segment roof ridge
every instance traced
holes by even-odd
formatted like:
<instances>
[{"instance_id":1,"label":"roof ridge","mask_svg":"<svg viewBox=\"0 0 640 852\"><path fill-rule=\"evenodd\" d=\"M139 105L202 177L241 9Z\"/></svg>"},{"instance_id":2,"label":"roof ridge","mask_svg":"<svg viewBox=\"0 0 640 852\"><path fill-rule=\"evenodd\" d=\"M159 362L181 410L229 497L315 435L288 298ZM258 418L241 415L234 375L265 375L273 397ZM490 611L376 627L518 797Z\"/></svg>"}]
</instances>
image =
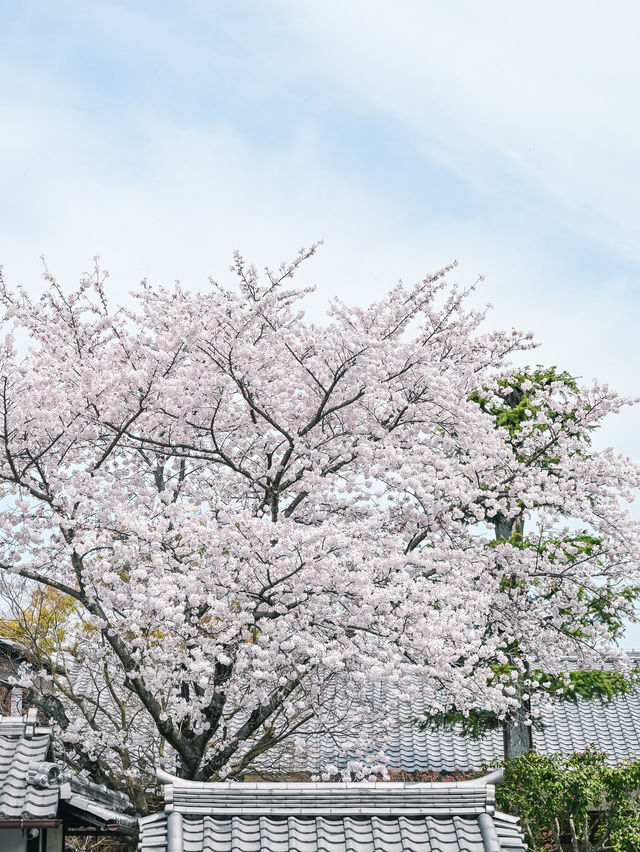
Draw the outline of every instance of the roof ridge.
<instances>
[{"instance_id":1,"label":"roof ridge","mask_svg":"<svg viewBox=\"0 0 640 852\"><path fill-rule=\"evenodd\" d=\"M327 815L336 816L359 815L426 815L439 816L493 814L495 810L495 786L481 778L477 784L466 782L263 782L187 782L159 772L164 783L165 810L186 815Z\"/></svg>"}]
</instances>

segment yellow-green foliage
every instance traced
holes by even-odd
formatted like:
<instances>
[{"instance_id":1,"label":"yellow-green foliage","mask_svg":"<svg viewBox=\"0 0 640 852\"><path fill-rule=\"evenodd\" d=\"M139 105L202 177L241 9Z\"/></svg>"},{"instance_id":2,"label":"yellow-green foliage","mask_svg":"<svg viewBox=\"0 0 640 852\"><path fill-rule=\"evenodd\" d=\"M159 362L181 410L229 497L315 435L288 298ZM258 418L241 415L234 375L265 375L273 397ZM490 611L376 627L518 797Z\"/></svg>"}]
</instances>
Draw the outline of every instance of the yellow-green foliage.
<instances>
[{"instance_id":1,"label":"yellow-green foliage","mask_svg":"<svg viewBox=\"0 0 640 852\"><path fill-rule=\"evenodd\" d=\"M27 648L47 655L63 643L70 619L74 614L75 602L72 598L56 590L46 586L39 586L34 589L28 601L18 612L15 607L9 616L0 618L0 634L7 638L15 641Z\"/></svg>"}]
</instances>

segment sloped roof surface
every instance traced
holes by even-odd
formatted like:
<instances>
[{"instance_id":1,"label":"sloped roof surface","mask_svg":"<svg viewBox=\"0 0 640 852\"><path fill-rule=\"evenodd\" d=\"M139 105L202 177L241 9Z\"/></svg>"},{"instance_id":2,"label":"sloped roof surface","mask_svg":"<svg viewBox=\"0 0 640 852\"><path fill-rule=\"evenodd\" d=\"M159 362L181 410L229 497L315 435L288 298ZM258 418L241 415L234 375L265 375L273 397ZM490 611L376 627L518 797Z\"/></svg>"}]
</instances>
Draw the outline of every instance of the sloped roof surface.
<instances>
[{"instance_id":1,"label":"sloped roof surface","mask_svg":"<svg viewBox=\"0 0 640 852\"><path fill-rule=\"evenodd\" d=\"M493 820L500 843L500 848L506 852L518 852L527 848L521 831L519 827L519 820L517 817L499 812L495 812ZM492 852L491 847L485 843L488 852Z\"/></svg>"},{"instance_id":2,"label":"sloped roof surface","mask_svg":"<svg viewBox=\"0 0 640 852\"><path fill-rule=\"evenodd\" d=\"M510 822L492 819L500 846L491 845L483 836L478 817L451 817L447 818L396 816L292 817L214 817L206 816L198 818L184 818L182 829L184 852L301 852L499 852L522 852L526 849L521 835ZM159 814L140 820L141 833L140 852L166 852L167 815Z\"/></svg>"},{"instance_id":3,"label":"sloped roof surface","mask_svg":"<svg viewBox=\"0 0 640 852\"><path fill-rule=\"evenodd\" d=\"M9 717L0 719L0 819L50 819L56 817L59 795L59 788L56 784L45 787L30 780L30 769L34 769L45 762L51 739L50 729L37 727L33 715L25 721Z\"/></svg>"},{"instance_id":4,"label":"sloped roof surface","mask_svg":"<svg viewBox=\"0 0 640 852\"><path fill-rule=\"evenodd\" d=\"M386 719L393 718L393 723L380 733L376 717L361 723L358 733L370 743L369 753L378 757L391 769L398 769L409 772L471 770L478 771L496 759L501 759L503 746L501 730L493 731L477 740L461 736L454 728L445 728L420 730L414 720L423 716L430 702L426 693L410 701L398 688L380 687L373 690L372 700L374 707L384 707ZM284 751L280 764L284 771L306 771L316 774L322 773L328 765L343 767L347 760L360 758L347 737L329 734L314 734L305 738L305 748L303 752Z\"/></svg>"},{"instance_id":5,"label":"sloped roof surface","mask_svg":"<svg viewBox=\"0 0 640 852\"><path fill-rule=\"evenodd\" d=\"M72 809L88 822L94 823L90 815L97 818L99 824L119 825L133 830L137 823L137 819L122 812L131 805L126 796L118 792L112 791L103 786L70 775L64 777L64 782L61 786L60 796L68 808Z\"/></svg>"},{"instance_id":6,"label":"sloped roof surface","mask_svg":"<svg viewBox=\"0 0 640 852\"><path fill-rule=\"evenodd\" d=\"M140 852L164 852L167 847L167 818L178 819L185 852L380 852L524 852L525 847L515 819L494 811L494 787L452 783L418 784L385 783L363 784L306 784L230 783L205 784L181 783L165 785L166 812L140 819Z\"/></svg>"},{"instance_id":7,"label":"sloped roof surface","mask_svg":"<svg viewBox=\"0 0 640 852\"><path fill-rule=\"evenodd\" d=\"M371 744L370 754L381 754L388 768L414 772L442 771L477 771L503 757L502 730L491 731L479 739L461 736L458 728L431 728L421 731L414 720L422 718L430 704L430 693L414 684L410 696L397 686L375 686L368 691L373 711L371 719L364 721L359 732L366 735ZM542 726L533 729L533 745L539 752L547 754L561 752L567 755L591 745L607 753L610 765L640 757L640 688L636 687L629 694L618 696L609 701L600 699L557 702L545 706L541 713ZM304 753L283 753L281 766L285 769L321 773L328 765L343 766L348 759L360 759L345 736L333 736L329 733L308 736ZM376 711L383 711L387 719L391 718L394 722L381 732ZM640 652L631 651L626 654L634 664L640 663ZM567 669L575 668L575 661L568 660Z\"/></svg>"},{"instance_id":8,"label":"sloped roof surface","mask_svg":"<svg viewBox=\"0 0 640 852\"><path fill-rule=\"evenodd\" d=\"M640 690L636 689L632 693L615 698L608 702L597 699L589 701L578 699L576 705L570 702L556 703L542 713L543 730L533 730L533 742L537 750L546 754L558 752L570 754L593 744L608 755L609 763L613 765L622 761L640 757Z\"/></svg>"},{"instance_id":9,"label":"sloped roof surface","mask_svg":"<svg viewBox=\"0 0 640 852\"><path fill-rule=\"evenodd\" d=\"M38 820L55 819L58 815L59 804L62 800L78 812L91 814L103 823L115 823L131 828L135 826L136 820L122 813L129 801L124 796L75 777L62 776L56 763L46 761L51 743L51 728L36 726L35 711L30 711L27 717L0 717L0 821L18 819Z\"/></svg>"}]
</instances>

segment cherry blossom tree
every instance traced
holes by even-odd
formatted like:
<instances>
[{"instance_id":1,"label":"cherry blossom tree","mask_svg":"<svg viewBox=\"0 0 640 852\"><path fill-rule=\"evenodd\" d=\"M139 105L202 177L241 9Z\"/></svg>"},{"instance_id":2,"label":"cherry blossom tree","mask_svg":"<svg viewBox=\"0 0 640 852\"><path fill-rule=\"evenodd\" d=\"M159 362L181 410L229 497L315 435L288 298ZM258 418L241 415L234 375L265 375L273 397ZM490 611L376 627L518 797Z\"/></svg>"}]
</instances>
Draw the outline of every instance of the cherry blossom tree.
<instances>
[{"instance_id":1,"label":"cherry blossom tree","mask_svg":"<svg viewBox=\"0 0 640 852\"><path fill-rule=\"evenodd\" d=\"M315 247L262 278L236 254L232 288L214 283L203 293L141 284L135 310L110 305L104 272L97 266L69 293L47 272L47 287L39 299L1 287L6 335L2 349L0 479L5 510L0 520L1 568L74 600L49 676L65 677L69 687L41 695L71 758L93 776L130 791L160 762L191 779L240 778L288 741L303 749L305 733L336 722L354 732L367 704L356 700L373 681L417 678L434 689L434 709L483 707L503 716L519 703L510 674L496 678L496 665L511 663L510 649L517 641L522 661L533 655L551 672L568 651L590 659L611 640L599 621L583 618L577 633L567 612L587 616L589 601L605 583L612 616L629 610L625 590L637 580L638 532L618 502L638 483L637 469L611 452L585 455L579 437L566 433L550 467L523 464L520 458L538 453L537 430L554 429L541 405L519 449L488 408L512 373L510 355L533 345L530 334L482 331L483 313L465 307L469 290L448 284L449 267L410 287L400 283L366 309L334 301L322 326L306 321L301 306L306 292L290 282ZM514 524L530 514L547 526L577 507L601 540L598 559L581 560L566 542L533 555L504 541L487 547L487 524ZM596 387L585 396L584 416L591 425L626 402L607 389ZM554 410L570 405L548 395Z\"/></svg>"}]
</instances>

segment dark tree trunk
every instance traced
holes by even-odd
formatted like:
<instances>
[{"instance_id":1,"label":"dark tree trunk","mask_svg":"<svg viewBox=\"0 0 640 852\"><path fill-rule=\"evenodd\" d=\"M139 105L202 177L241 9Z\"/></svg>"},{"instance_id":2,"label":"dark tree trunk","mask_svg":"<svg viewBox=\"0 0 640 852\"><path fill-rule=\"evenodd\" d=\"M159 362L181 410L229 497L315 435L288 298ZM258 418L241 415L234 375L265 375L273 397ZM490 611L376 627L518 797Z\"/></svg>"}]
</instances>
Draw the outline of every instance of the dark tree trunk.
<instances>
[{"instance_id":1,"label":"dark tree trunk","mask_svg":"<svg viewBox=\"0 0 640 852\"><path fill-rule=\"evenodd\" d=\"M524 519L520 516L513 518L506 518L499 513L494 520L495 540L510 540L514 535L522 539L524 528Z\"/></svg>"},{"instance_id":2,"label":"dark tree trunk","mask_svg":"<svg viewBox=\"0 0 640 852\"><path fill-rule=\"evenodd\" d=\"M529 714L529 702L524 702L504 720L503 727L503 736L504 758L511 761L533 749L532 734L532 728L530 724L526 724Z\"/></svg>"},{"instance_id":3,"label":"dark tree trunk","mask_svg":"<svg viewBox=\"0 0 640 852\"><path fill-rule=\"evenodd\" d=\"M528 752L533 748L531 724L525 724L530 717L530 706L529 701L521 701L520 706L507 716L503 724L503 743L505 759L511 760ZM503 540L522 539L524 531L524 520L521 515L514 518L507 518L498 513L494 521L495 536L498 541Z\"/></svg>"}]
</instances>

